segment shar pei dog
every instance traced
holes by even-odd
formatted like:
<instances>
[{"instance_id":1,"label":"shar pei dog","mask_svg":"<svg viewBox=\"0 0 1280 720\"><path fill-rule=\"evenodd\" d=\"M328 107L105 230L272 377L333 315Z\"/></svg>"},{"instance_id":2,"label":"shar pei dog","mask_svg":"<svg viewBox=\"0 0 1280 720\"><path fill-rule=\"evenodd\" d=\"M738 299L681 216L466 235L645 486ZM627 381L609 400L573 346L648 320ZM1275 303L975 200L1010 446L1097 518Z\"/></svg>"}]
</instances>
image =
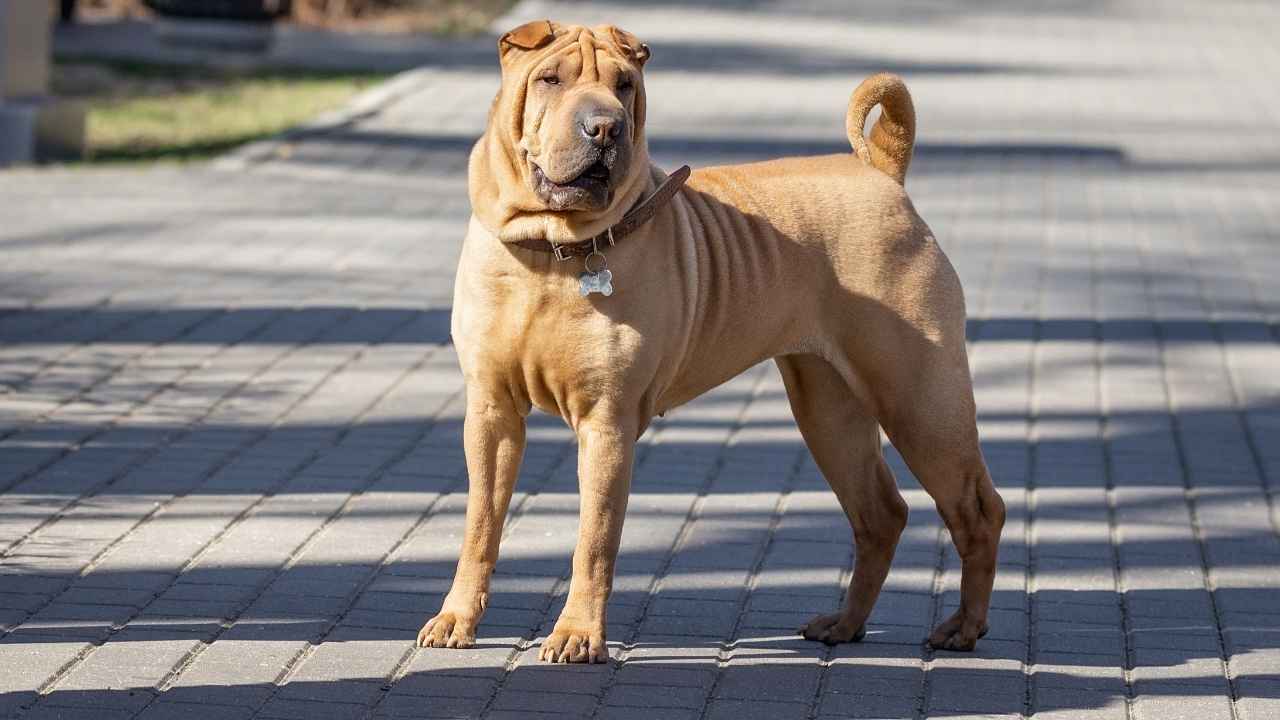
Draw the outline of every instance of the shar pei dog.
<instances>
[{"instance_id":1,"label":"shar pei dog","mask_svg":"<svg viewBox=\"0 0 1280 720\"><path fill-rule=\"evenodd\" d=\"M469 161L471 216L457 272L451 328L466 386L464 443L469 481L465 531L455 577L441 609L417 635L420 647L470 647L485 608L502 532L525 444L525 419L533 406L563 418L577 437L580 524L565 607L540 650L540 659L556 662L606 662L606 614L630 487L636 442L654 417L688 402L765 359L775 360L800 432L852 526L856 560L844 603L833 613L816 616L799 630L805 638L830 644L860 640L891 563L909 510L882 455L881 428L933 499L962 561L961 605L927 637L934 649L970 650L985 632L1005 510L981 454L965 340L965 309L959 278L903 189L916 131L913 104L903 81L890 74L870 77L854 90L845 121L852 152L665 173L649 159L645 133L646 97L643 72L650 48L629 33L612 26L585 27L538 21L516 28L499 39L501 86ZM883 110L868 138L863 126L876 104Z\"/></svg>"}]
</instances>

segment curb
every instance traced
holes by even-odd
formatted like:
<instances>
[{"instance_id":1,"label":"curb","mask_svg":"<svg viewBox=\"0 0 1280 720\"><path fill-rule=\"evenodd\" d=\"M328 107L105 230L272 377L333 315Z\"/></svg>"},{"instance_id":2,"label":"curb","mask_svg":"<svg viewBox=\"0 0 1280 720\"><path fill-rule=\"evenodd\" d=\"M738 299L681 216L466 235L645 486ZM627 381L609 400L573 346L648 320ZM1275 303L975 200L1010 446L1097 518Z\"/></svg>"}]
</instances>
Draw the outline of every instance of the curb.
<instances>
[{"instance_id":1,"label":"curb","mask_svg":"<svg viewBox=\"0 0 1280 720\"><path fill-rule=\"evenodd\" d=\"M420 68L400 73L385 81L360 93L343 107L323 113L313 119L267 139L255 141L235 149L211 162L213 169L227 171L239 171L281 156L292 143L346 128L377 115L390 105L426 86L432 73L431 69Z\"/></svg>"}]
</instances>

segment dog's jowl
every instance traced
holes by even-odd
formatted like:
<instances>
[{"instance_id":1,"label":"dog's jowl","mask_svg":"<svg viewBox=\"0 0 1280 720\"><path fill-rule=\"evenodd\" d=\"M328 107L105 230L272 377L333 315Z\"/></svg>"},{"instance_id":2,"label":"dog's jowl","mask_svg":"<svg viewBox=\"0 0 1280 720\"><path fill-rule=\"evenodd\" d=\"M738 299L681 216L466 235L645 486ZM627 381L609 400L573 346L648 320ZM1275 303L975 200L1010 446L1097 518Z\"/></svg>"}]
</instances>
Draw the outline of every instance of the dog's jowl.
<instances>
[{"instance_id":1,"label":"dog's jowl","mask_svg":"<svg viewBox=\"0 0 1280 720\"><path fill-rule=\"evenodd\" d=\"M906 522L907 507L881 454L881 427L936 503L962 561L961 604L927 639L936 649L969 650L985 632L1004 511L980 452L965 344L965 313L959 279L903 189L914 140L914 109L904 83L893 75L874 75L855 89L845 120L852 152L665 173L650 162L646 145L644 68L650 49L628 32L609 26L589 28L539 21L514 29L499 40L502 86L469 161L469 192L473 211L456 278L452 330L466 384L465 450L470 481L465 534L455 579L439 613L420 630L419 645L466 648L475 641L525 440L525 418L533 406L564 418L578 438L581 522L566 605L539 654L545 661L606 661L606 610L628 497L635 443L650 421L769 358L778 363L800 432L852 524L857 561L843 606L801 628L804 637L831 644L861 639ZM866 139L863 124L876 104L883 113Z\"/></svg>"}]
</instances>

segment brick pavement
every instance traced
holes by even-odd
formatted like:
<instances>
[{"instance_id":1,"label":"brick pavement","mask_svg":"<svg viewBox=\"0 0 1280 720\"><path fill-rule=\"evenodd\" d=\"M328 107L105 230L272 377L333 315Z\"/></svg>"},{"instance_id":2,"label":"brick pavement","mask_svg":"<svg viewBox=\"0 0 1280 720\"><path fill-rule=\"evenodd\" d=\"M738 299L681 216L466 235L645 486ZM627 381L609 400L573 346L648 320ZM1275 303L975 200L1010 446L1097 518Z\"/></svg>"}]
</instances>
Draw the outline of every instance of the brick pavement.
<instances>
[{"instance_id":1,"label":"brick pavement","mask_svg":"<svg viewBox=\"0 0 1280 720\"><path fill-rule=\"evenodd\" d=\"M1279 11L1263 3L1075 2L1031 13L1018 4L771 2L521 4L515 15L616 20L652 45L649 130L654 154L666 167L845 149L842 124L848 93L864 74L886 68L906 75L922 118L919 148L907 185L965 279L984 448L1009 507L990 635L973 656L927 652L919 640L956 601L958 564L928 499L890 450L913 515L866 641L828 650L792 636L796 624L838 602L851 557L848 526L798 438L775 370L759 367L656 424L641 447L610 617L611 667L546 667L535 662L536 644L562 603L576 523L575 454L559 421L535 415L488 616L472 651L413 650L412 635L448 588L464 512L458 370L447 336L451 274L466 217L465 156L497 83L495 65L473 53L411 76L353 123L254 147L208 166L12 171L0 176L0 716L19 718L768 718L992 717L1264 720L1280 715L1280 522L1274 491L1280 481L1280 174Z\"/></svg>"}]
</instances>

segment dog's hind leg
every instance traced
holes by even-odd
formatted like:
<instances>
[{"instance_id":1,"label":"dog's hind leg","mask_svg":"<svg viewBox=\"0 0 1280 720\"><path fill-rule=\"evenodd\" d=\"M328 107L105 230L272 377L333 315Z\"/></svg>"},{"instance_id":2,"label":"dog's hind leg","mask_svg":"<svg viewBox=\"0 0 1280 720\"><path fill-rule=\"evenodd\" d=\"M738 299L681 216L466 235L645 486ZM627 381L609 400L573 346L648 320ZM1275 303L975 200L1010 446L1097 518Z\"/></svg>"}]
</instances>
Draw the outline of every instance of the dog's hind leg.
<instances>
[{"instance_id":1,"label":"dog's hind leg","mask_svg":"<svg viewBox=\"0 0 1280 720\"><path fill-rule=\"evenodd\" d=\"M862 406L845 381L828 362L814 355L793 355L777 358L793 413L807 445L839 501L852 526L855 545L855 565L843 607L836 613L817 616L799 630L805 638L831 644L860 640L865 633L865 625L887 575L900 536L906 524L908 508L897 488L893 475L882 458L878 424Z\"/></svg>"},{"instance_id":2,"label":"dog's hind leg","mask_svg":"<svg viewBox=\"0 0 1280 720\"><path fill-rule=\"evenodd\" d=\"M922 349L913 368L914 380L882 421L891 440L933 501L946 525L962 564L960 607L934 630L927 640L933 648L962 651L973 650L977 640L987 632L987 617L997 564L998 543L1005 518L1005 506L993 484L979 446L970 376L963 355L930 354Z\"/></svg>"}]
</instances>

